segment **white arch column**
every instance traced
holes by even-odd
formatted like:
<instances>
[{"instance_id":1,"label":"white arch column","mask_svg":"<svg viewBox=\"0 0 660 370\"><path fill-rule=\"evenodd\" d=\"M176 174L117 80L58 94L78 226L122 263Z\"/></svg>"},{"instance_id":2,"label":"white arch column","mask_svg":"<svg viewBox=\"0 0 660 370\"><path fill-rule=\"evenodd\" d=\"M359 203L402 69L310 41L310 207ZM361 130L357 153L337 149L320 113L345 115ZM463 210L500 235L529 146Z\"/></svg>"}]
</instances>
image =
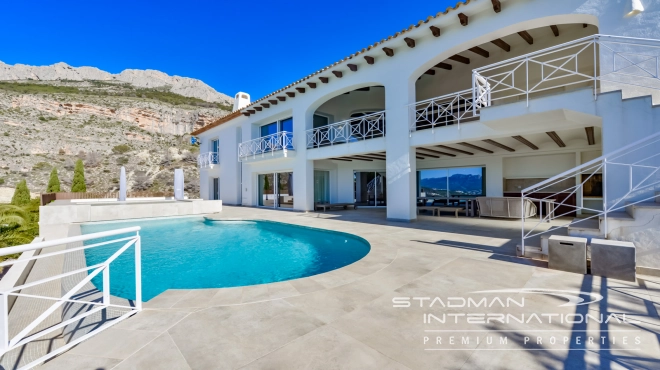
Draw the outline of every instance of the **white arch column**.
<instances>
[{"instance_id":1,"label":"white arch column","mask_svg":"<svg viewBox=\"0 0 660 370\"><path fill-rule=\"evenodd\" d=\"M410 222L416 220L416 161L415 150L409 145L409 116L407 104L415 102L415 85L402 76L397 76L385 84L386 128L386 164L387 186L387 220Z\"/></svg>"},{"instance_id":2,"label":"white arch column","mask_svg":"<svg viewBox=\"0 0 660 370\"><path fill-rule=\"evenodd\" d=\"M298 106L293 109L293 143L296 153L294 160L293 171L293 179L294 209L300 211L314 211L314 161L306 158L307 145L306 138L306 130L312 126L312 113L307 114L307 107Z\"/></svg>"}]
</instances>

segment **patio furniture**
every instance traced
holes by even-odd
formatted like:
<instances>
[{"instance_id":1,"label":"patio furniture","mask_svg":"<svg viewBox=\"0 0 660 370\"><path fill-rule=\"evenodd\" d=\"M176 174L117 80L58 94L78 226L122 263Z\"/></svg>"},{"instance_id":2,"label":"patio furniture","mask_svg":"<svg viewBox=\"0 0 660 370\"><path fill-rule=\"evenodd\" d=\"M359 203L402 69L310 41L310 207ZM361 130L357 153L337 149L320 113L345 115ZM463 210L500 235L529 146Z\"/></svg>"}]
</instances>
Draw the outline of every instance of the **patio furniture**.
<instances>
[{"instance_id":1,"label":"patio furniture","mask_svg":"<svg viewBox=\"0 0 660 370\"><path fill-rule=\"evenodd\" d=\"M454 212L456 219L458 216L458 212L466 210L464 209L466 208L459 207L455 207L435 206L424 206L420 207L417 207L417 213L418 215L420 210L431 210L434 216L435 216L437 211L437 216L440 216L441 211L442 212Z\"/></svg>"},{"instance_id":2,"label":"patio furniture","mask_svg":"<svg viewBox=\"0 0 660 370\"><path fill-rule=\"evenodd\" d=\"M350 207L354 208L352 209L357 209L356 205L352 203L317 203L316 202L315 207L316 210L321 209L325 212L329 209L337 208L342 209L347 209Z\"/></svg>"},{"instance_id":3,"label":"patio furniture","mask_svg":"<svg viewBox=\"0 0 660 370\"><path fill-rule=\"evenodd\" d=\"M552 235L548 240L548 247L549 251L548 262L548 267L552 269L582 274L587 274L587 238L564 236Z\"/></svg>"},{"instance_id":4,"label":"patio furniture","mask_svg":"<svg viewBox=\"0 0 660 370\"><path fill-rule=\"evenodd\" d=\"M636 252L635 245L631 242L611 240L606 240L593 238L590 245L591 253L591 274L593 275L629 281L636 281Z\"/></svg>"},{"instance_id":5,"label":"patio furniture","mask_svg":"<svg viewBox=\"0 0 660 370\"><path fill-rule=\"evenodd\" d=\"M527 218L535 216L537 213L537 206L530 200L525 198L524 207L524 211L522 205L522 198L516 197L476 197L477 201L479 216L506 218Z\"/></svg>"}]
</instances>

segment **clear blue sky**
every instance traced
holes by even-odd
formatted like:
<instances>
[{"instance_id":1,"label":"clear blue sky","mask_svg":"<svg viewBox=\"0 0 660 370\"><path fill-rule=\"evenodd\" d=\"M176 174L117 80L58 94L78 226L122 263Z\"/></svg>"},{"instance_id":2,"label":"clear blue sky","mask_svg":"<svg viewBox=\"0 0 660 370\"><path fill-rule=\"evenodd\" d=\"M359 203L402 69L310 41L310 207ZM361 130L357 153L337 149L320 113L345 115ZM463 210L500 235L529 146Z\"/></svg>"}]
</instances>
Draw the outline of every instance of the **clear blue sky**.
<instances>
[{"instance_id":1,"label":"clear blue sky","mask_svg":"<svg viewBox=\"0 0 660 370\"><path fill-rule=\"evenodd\" d=\"M104 1L89 0L81 1L20 0L3 2L0 12L0 61L11 64L47 65L62 61L74 66L94 66L113 73L129 68L161 70L166 73L201 79L219 91L231 95L240 90L250 93L253 99L261 97L429 16L456 4L459 0L414 1L372 0L304 1L192 1L126 1L122 0Z\"/></svg>"}]
</instances>

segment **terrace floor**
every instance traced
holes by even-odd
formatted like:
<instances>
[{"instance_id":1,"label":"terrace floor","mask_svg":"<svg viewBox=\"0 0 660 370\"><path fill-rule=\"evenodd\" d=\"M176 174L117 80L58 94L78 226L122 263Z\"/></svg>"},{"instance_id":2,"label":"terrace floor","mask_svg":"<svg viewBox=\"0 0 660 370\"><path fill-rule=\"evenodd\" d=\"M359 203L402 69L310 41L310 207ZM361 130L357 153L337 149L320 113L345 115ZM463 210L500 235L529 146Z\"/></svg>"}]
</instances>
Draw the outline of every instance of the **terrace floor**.
<instances>
[{"instance_id":1,"label":"terrace floor","mask_svg":"<svg viewBox=\"0 0 660 370\"><path fill-rule=\"evenodd\" d=\"M267 219L346 232L364 237L373 248L365 258L341 269L306 278L270 284L226 289L168 290L146 303L144 311L97 335L40 367L44 369L209 369L330 369L524 368L529 369L566 368L660 368L660 278L639 276L635 283L549 270L544 263L514 256L520 233L520 220L511 220L422 216L416 223L387 222L384 210L362 209L323 213L303 213L225 206L219 217ZM524 293L510 289L552 289L591 300L598 295L603 297L590 304L561 306L568 300L555 295ZM409 297L410 307L394 307L394 297ZM579 321L587 315L598 319L601 312L609 322ZM504 322L493 319L508 314L520 320ZM488 305L474 306L485 298ZM482 292L488 290L510 290L502 292Z\"/></svg>"}]
</instances>

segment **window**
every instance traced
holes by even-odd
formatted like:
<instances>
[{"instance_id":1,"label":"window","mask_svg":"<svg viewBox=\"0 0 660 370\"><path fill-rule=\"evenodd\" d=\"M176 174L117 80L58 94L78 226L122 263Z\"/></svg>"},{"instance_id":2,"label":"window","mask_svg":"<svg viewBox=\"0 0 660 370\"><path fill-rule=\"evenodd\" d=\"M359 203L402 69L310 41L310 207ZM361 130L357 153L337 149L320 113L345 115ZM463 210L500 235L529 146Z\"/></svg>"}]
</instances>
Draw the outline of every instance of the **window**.
<instances>
[{"instance_id":1,"label":"window","mask_svg":"<svg viewBox=\"0 0 660 370\"><path fill-rule=\"evenodd\" d=\"M313 128L318 128L323 126L327 126L329 123L329 119L328 117L315 114L314 116L313 114Z\"/></svg>"},{"instance_id":2,"label":"window","mask_svg":"<svg viewBox=\"0 0 660 370\"><path fill-rule=\"evenodd\" d=\"M603 193L602 174L582 174L582 181L584 184L582 188L584 197L602 197Z\"/></svg>"},{"instance_id":3,"label":"window","mask_svg":"<svg viewBox=\"0 0 660 370\"><path fill-rule=\"evenodd\" d=\"M260 127L260 133L261 137L267 136L270 135L277 133L278 129L277 131L278 126L277 122L272 122L274 123L267 124Z\"/></svg>"},{"instance_id":4,"label":"window","mask_svg":"<svg viewBox=\"0 0 660 370\"><path fill-rule=\"evenodd\" d=\"M289 132L293 132L293 119L290 117L285 119L274 122L264 125L260 127L260 136L262 137L274 134L278 132L284 131Z\"/></svg>"},{"instance_id":5,"label":"window","mask_svg":"<svg viewBox=\"0 0 660 370\"><path fill-rule=\"evenodd\" d=\"M485 167L468 167L466 168L432 169L421 170L417 172L418 196L433 198L445 198L466 196L473 197L485 195Z\"/></svg>"}]
</instances>

